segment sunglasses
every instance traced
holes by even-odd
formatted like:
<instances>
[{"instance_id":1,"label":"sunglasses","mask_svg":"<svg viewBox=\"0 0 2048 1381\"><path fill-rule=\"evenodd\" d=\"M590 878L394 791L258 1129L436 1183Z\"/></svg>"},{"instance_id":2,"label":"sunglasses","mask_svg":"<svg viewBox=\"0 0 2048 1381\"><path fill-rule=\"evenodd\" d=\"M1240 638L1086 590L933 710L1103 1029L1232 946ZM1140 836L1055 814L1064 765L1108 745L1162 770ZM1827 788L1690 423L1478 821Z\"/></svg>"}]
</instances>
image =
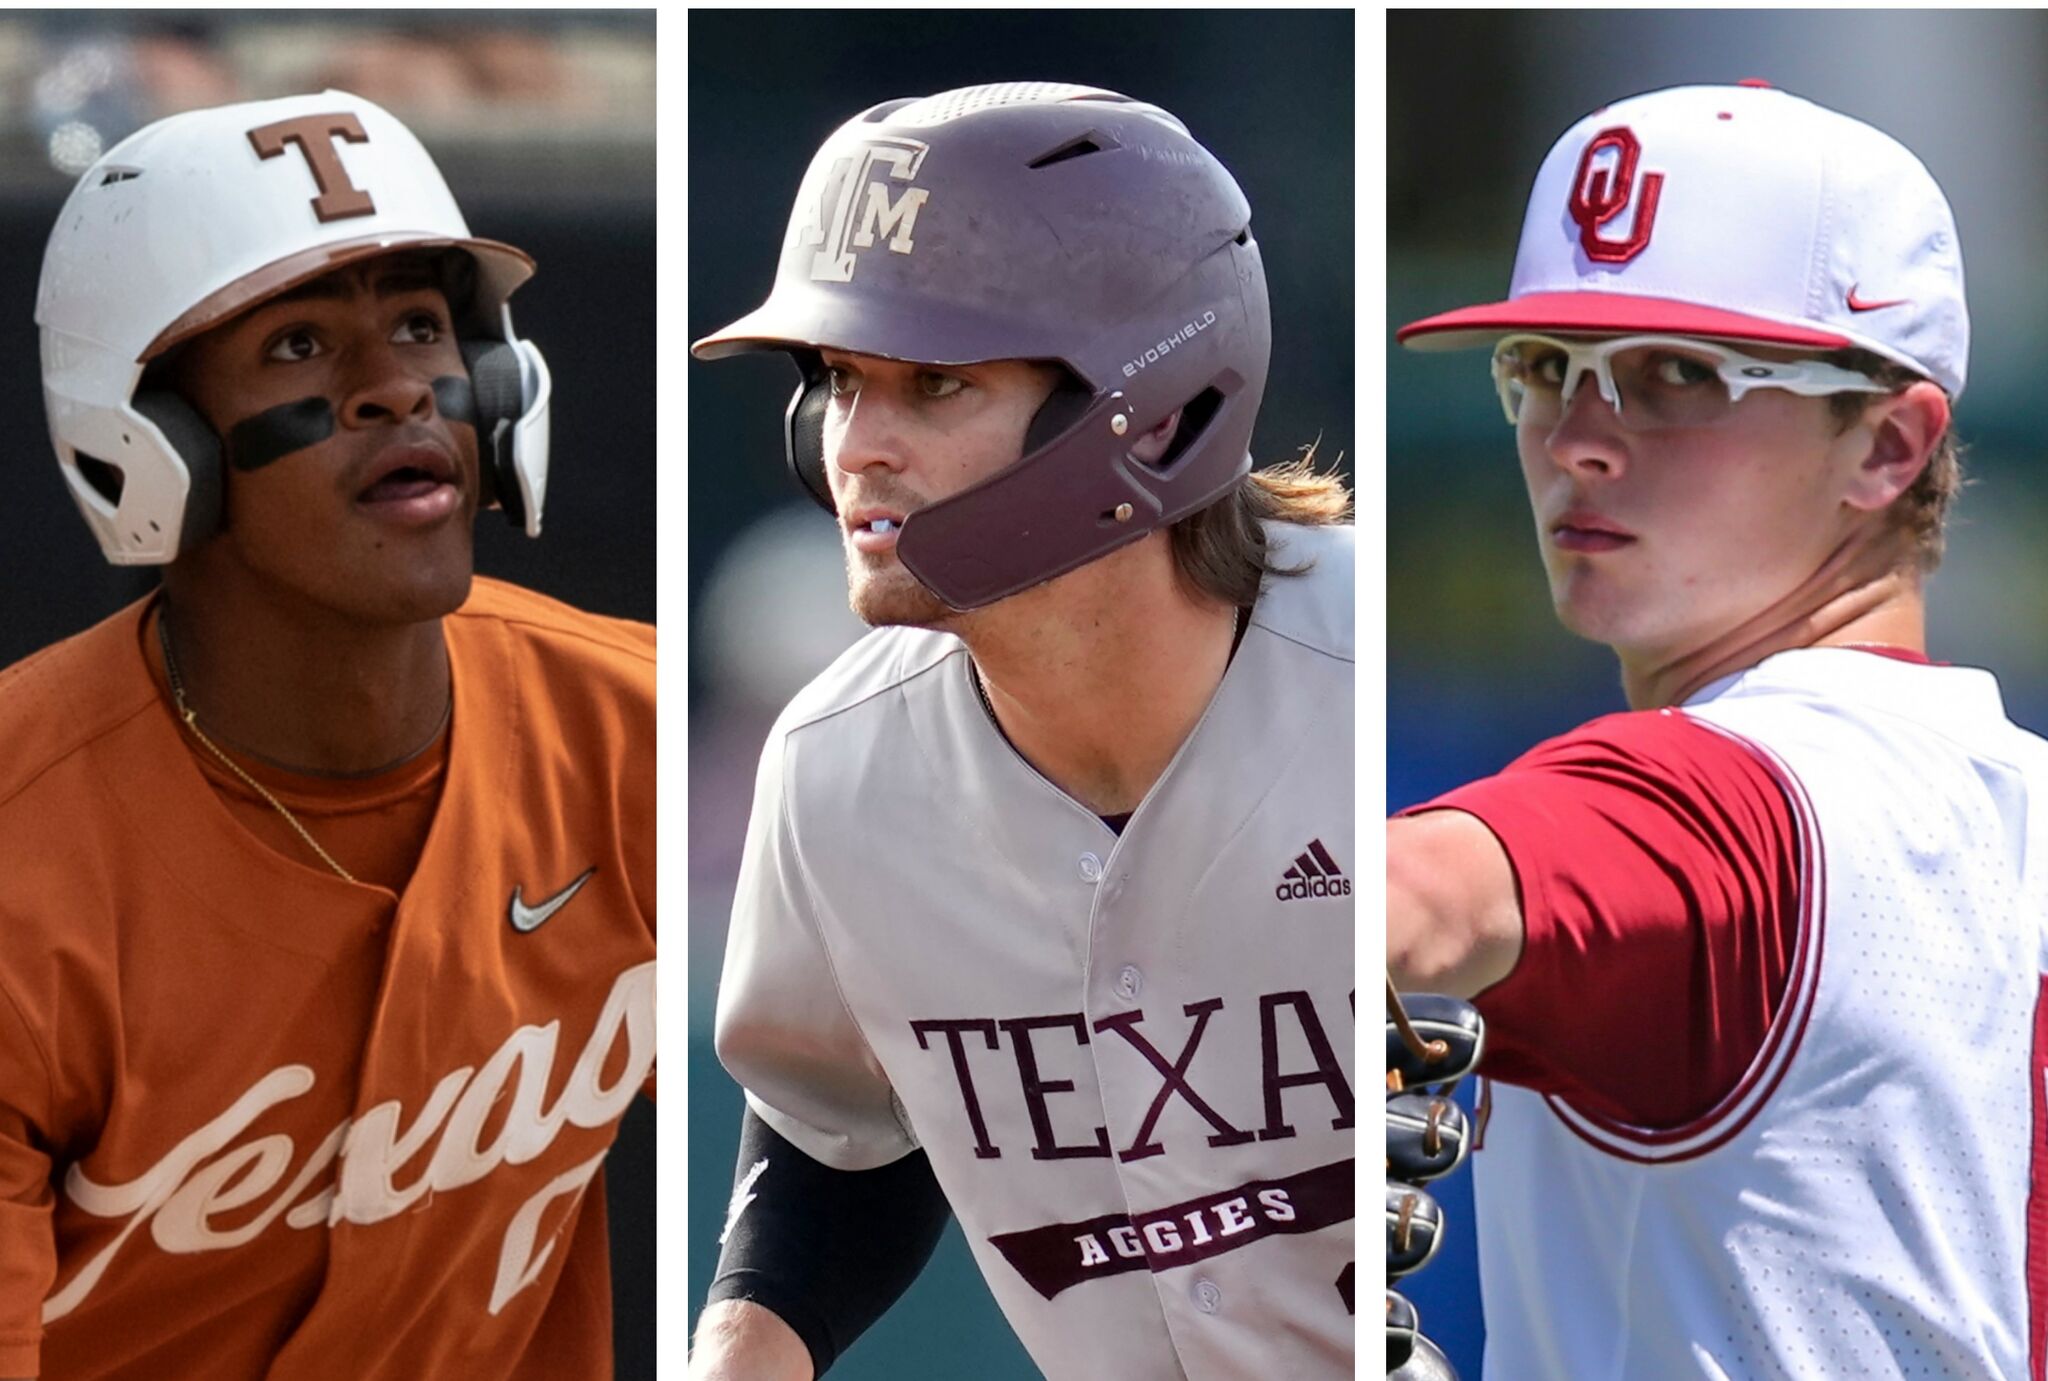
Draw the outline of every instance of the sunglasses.
<instances>
[{"instance_id":1,"label":"sunglasses","mask_svg":"<svg viewBox=\"0 0 2048 1381\"><path fill-rule=\"evenodd\" d=\"M1806 397L1846 392L1883 393L1891 391L1864 374L1818 360L1766 361L1717 343L1686 337L1639 335L1590 341L1521 334L1500 340L1492 356L1492 373L1509 424L1555 425L1585 375L1591 373L1600 394L1623 424L1637 430L1710 425L1725 418L1751 389L1776 388Z\"/></svg>"}]
</instances>

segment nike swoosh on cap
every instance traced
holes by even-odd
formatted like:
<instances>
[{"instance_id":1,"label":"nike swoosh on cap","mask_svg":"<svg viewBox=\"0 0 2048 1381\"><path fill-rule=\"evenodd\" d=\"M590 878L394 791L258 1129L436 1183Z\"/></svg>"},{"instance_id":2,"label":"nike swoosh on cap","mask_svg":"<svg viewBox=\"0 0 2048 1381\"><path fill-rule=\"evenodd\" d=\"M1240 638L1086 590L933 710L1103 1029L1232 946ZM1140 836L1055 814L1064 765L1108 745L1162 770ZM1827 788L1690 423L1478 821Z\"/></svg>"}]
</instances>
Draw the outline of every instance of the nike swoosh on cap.
<instances>
[{"instance_id":1,"label":"nike swoosh on cap","mask_svg":"<svg viewBox=\"0 0 2048 1381\"><path fill-rule=\"evenodd\" d=\"M570 900L598 870L593 866L580 875L570 884L559 892L532 907L524 905L521 885L515 885L509 904L509 920L514 930L523 933L531 932L548 920Z\"/></svg>"},{"instance_id":2,"label":"nike swoosh on cap","mask_svg":"<svg viewBox=\"0 0 2048 1381\"><path fill-rule=\"evenodd\" d=\"M1854 312L1865 312L1909 303L1911 299L1896 299L1877 301L1865 301L1860 299L1858 295L1859 284L1852 286L1847 295L1847 306Z\"/></svg>"}]
</instances>

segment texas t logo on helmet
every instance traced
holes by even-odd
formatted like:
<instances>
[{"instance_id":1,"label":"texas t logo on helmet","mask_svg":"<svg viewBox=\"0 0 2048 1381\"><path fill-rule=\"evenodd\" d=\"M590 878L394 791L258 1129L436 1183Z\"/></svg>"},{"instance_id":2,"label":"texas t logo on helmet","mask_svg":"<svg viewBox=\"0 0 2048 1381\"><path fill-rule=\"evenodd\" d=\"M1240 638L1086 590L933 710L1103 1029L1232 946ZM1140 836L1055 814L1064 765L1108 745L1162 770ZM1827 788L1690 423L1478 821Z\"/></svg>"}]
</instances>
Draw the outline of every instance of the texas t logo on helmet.
<instances>
[{"instance_id":1,"label":"texas t logo on helmet","mask_svg":"<svg viewBox=\"0 0 2048 1381\"><path fill-rule=\"evenodd\" d=\"M355 114L345 112L293 118L250 130L248 138L260 157L268 159L283 154L288 146L297 148L305 157L320 192L311 205L322 222L375 213L375 205L370 196L349 180L348 172L334 151L333 141L338 138L357 143L367 142L368 136Z\"/></svg>"},{"instance_id":2,"label":"texas t logo on helmet","mask_svg":"<svg viewBox=\"0 0 2048 1381\"><path fill-rule=\"evenodd\" d=\"M915 139L885 139L872 141L860 154L833 159L815 195L799 203L800 212L808 202L813 218L793 220L792 232L804 247L824 246L811 257L810 277L818 281L851 282L857 263L856 250L875 246L879 237L892 253L909 254L914 248L913 236L918 213L930 195L927 188L907 188L891 199L890 181L914 181L930 146ZM886 180L870 176L877 171L885 172Z\"/></svg>"},{"instance_id":3,"label":"texas t logo on helmet","mask_svg":"<svg viewBox=\"0 0 2048 1381\"><path fill-rule=\"evenodd\" d=\"M44 394L51 436L68 488L110 562L166 564L213 535L221 521L225 441L186 401L145 372L180 345L265 302L348 264L402 251L457 251L474 266L473 289L455 324L469 378L435 392L451 417L476 426L486 495L529 535L538 536L548 473L549 372L539 351L514 333L508 298L534 272L531 257L508 245L473 236L432 158L408 128L380 107L346 92L329 92L184 112L155 122L118 143L82 175L64 205L46 248L37 300ZM274 431L260 446L240 448L239 460L275 459L287 437ZM287 429L292 437L316 437L316 420Z\"/></svg>"}]
</instances>

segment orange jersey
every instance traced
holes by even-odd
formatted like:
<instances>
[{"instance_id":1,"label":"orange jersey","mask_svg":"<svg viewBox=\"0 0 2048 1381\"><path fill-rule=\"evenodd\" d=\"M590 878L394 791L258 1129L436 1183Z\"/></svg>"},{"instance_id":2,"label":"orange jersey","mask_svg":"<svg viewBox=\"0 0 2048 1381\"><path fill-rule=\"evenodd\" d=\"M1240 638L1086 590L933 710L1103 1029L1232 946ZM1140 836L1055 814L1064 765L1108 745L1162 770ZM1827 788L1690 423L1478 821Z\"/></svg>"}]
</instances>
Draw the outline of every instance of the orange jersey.
<instances>
[{"instance_id":1,"label":"orange jersey","mask_svg":"<svg viewBox=\"0 0 2048 1381\"><path fill-rule=\"evenodd\" d=\"M87 1378L581 1378L611 1375L610 1310L601 1163L654 1062L654 635L651 627L589 615L481 578L465 607L444 621L456 695L445 785L422 856L402 894L354 883L275 851L245 830L207 781L147 666L142 639L148 600L0 674L0 1377Z\"/></svg>"}]
</instances>

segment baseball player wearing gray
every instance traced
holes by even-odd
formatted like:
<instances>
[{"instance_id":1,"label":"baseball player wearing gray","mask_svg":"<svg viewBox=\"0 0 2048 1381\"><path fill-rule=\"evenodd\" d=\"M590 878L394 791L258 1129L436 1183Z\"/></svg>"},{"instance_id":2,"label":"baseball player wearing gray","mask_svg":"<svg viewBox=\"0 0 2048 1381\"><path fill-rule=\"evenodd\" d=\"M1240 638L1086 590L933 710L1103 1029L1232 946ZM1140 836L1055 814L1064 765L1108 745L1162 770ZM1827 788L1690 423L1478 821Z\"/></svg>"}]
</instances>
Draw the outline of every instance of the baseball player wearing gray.
<instances>
[{"instance_id":1,"label":"baseball player wearing gray","mask_svg":"<svg viewBox=\"0 0 2048 1381\"><path fill-rule=\"evenodd\" d=\"M853 608L877 629L797 696L772 730L761 763L718 1004L718 1053L748 1093L737 1191L692 1375L806 1378L823 1371L921 1268L950 1203L1007 1318L1048 1376L1144 1380L1351 1375L1353 1234L1352 553L1348 493L1304 463L1254 473L1247 450L1271 348L1264 279L1244 197L1226 171L1164 110L1093 88L1021 82L885 103L851 120L824 144L800 188L775 287L765 306L693 347L703 359L755 348L789 351L803 374L788 426L791 466L842 524Z\"/></svg>"}]
</instances>

